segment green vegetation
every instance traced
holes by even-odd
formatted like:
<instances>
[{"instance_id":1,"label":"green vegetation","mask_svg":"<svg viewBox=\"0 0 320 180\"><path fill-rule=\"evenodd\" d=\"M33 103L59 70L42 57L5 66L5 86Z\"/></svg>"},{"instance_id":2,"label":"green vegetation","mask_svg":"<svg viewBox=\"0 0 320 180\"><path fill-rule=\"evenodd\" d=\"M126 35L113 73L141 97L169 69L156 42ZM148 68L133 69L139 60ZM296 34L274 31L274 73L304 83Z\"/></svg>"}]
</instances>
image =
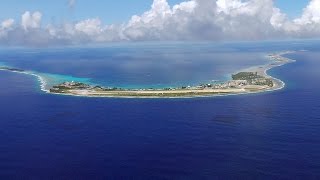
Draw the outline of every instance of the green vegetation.
<instances>
[{"instance_id":1,"label":"green vegetation","mask_svg":"<svg viewBox=\"0 0 320 180\"><path fill-rule=\"evenodd\" d=\"M72 83L65 82L65 83L55 86L53 86L53 88L66 89L85 89L91 86L88 85L83 83L77 82L70 82Z\"/></svg>"},{"instance_id":2,"label":"green vegetation","mask_svg":"<svg viewBox=\"0 0 320 180\"><path fill-rule=\"evenodd\" d=\"M266 85L270 87L273 87L273 83L272 79L266 78L259 78L255 80L252 82L252 84L257 85L262 85L260 86Z\"/></svg>"},{"instance_id":3,"label":"green vegetation","mask_svg":"<svg viewBox=\"0 0 320 180\"><path fill-rule=\"evenodd\" d=\"M258 73L256 72L241 72L234 75L232 75L232 79L235 80L245 80L251 85L257 85L264 86L266 85L270 87L273 87L273 83L272 79L264 77L265 76L258 75Z\"/></svg>"},{"instance_id":4,"label":"green vegetation","mask_svg":"<svg viewBox=\"0 0 320 180\"><path fill-rule=\"evenodd\" d=\"M91 86L88 85L80 82L66 82L64 83L59 85L53 86L54 87L50 89L50 92L55 93L65 93L69 90L73 90L76 89L81 90L90 88Z\"/></svg>"},{"instance_id":5,"label":"green vegetation","mask_svg":"<svg viewBox=\"0 0 320 180\"><path fill-rule=\"evenodd\" d=\"M239 73L238 73L234 75L232 75L232 79L235 80L251 80L259 78L265 78L262 76L258 75L258 73L256 72L241 72Z\"/></svg>"}]
</instances>

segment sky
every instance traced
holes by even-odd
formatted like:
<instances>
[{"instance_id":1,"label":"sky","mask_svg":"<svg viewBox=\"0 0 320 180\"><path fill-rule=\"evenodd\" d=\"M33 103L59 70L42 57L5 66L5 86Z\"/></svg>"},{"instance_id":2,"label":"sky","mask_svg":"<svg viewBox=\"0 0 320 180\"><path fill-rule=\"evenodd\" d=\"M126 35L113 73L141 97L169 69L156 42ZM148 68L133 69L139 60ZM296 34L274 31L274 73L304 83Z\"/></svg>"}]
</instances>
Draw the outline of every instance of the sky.
<instances>
[{"instance_id":1,"label":"sky","mask_svg":"<svg viewBox=\"0 0 320 180\"><path fill-rule=\"evenodd\" d=\"M137 1L119 0L115 1L107 0L57 0L53 1L33 0L3 0L0 9L0 45L35 46L68 44L101 43L119 41L196 41L211 40L209 41L240 40L259 40L285 38L318 38L320 34L320 0L194 0L141 0Z\"/></svg>"},{"instance_id":2,"label":"sky","mask_svg":"<svg viewBox=\"0 0 320 180\"><path fill-rule=\"evenodd\" d=\"M22 0L2 0L2 4L0 7L0 20L14 17L16 19L20 18L21 14L27 11L39 11L43 13L43 22L49 23L51 21L75 21L85 19L98 17L105 23L121 23L127 21L134 14L140 14L148 10L152 4L152 0L140 0L128 3L128 0L119 0L115 1L109 0L75 0L71 8L69 5L70 0L56 0L52 1L34 0L20 1ZM293 0L275 0L275 6L279 8L289 16L289 17L294 18L298 17L302 12L303 8L308 4L309 0L296 0L292 3ZM168 2L171 6L183 2L183 0L168 0Z\"/></svg>"},{"instance_id":3,"label":"sky","mask_svg":"<svg viewBox=\"0 0 320 180\"><path fill-rule=\"evenodd\" d=\"M152 3L152 0L136 0L138 1L128 3L128 0L119 0L115 1L109 0L75 0L71 8L69 5L70 0L56 0L52 1L34 0L2 0L2 4L0 7L0 20L13 17L18 18L26 11L39 11L43 13L45 22L48 22L52 20L59 21L73 21L91 18L99 17L103 22L108 23L121 23L126 21L130 19L133 14L140 14L149 9ZM168 2L172 5L182 2L182 0L169 0Z\"/></svg>"}]
</instances>

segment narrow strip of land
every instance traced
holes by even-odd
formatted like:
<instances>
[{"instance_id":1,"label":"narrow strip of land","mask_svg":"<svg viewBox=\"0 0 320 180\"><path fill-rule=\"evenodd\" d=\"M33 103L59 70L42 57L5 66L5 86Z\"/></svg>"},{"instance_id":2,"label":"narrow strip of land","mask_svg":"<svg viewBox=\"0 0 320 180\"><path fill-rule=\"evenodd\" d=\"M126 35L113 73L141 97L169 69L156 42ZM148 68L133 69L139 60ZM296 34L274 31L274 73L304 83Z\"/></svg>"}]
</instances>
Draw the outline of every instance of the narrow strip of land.
<instances>
[{"instance_id":1,"label":"narrow strip of land","mask_svg":"<svg viewBox=\"0 0 320 180\"><path fill-rule=\"evenodd\" d=\"M244 71L232 75L232 80L218 84L201 84L197 86L188 86L175 88L153 89L124 89L112 87L91 86L83 83L75 82L66 82L50 89L50 93L64 94L82 96L107 97L184 97L207 96L237 94L252 93L275 90L280 89L284 87L284 83L280 80L272 77L267 74L267 71L272 68L280 66L293 61L282 56L291 52L287 52L284 52L267 55L271 62L269 64L250 68Z\"/></svg>"}]
</instances>

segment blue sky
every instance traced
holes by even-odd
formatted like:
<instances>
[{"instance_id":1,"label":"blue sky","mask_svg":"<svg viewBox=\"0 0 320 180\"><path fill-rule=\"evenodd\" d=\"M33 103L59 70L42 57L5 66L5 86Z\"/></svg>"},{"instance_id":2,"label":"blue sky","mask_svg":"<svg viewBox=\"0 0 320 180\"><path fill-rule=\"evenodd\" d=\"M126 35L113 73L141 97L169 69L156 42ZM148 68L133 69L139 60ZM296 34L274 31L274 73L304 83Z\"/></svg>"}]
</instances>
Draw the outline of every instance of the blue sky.
<instances>
[{"instance_id":1,"label":"blue sky","mask_svg":"<svg viewBox=\"0 0 320 180\"><path fill-rule=\"evenodd\" d=\"M85 19L99 17L105 24L119 23L126 22L132 15L137 14L139 15L149 9L152 2L152 0L135 0L137 1L119 0L115 1L109 0L77 0L74 8L70 9L68 6L68 0L56 0L52 1L36 0L2 0L0 8L0 20L9 18L20 19L21 15L26 11L40 11L43 15L43 23L54 22L58 23L66 21L77 21ZM308 4L309 0L288 0L275 0L276 7L278 7L291 18L297 18L301 13L303 8ZM169 4L173 5L183 1L182 0L168 0Z\"/></svg>"},{"instance_id":2,"label":"blue sky","mask_svg":"<svg viewBox=\"0 0 320 180\"><path fill-rule=\"evenodd\" d=\"M302 14L303 8L305 8L309 2L309 0L275 0L275 3L278 8L279 8L291 18L296 18Z\"/></svg>"},{"instance_id":3,"label":"blue sky","mask_svg":"<svg viewBox=\"0 0 320 180\"><path fill-rule=\"evenodd\" d=\"M53 22L70 21L77 21L85 19L99 17L103 22L108 24L115 23L121 23L127 21L132 15L136 14L140 14L144 12L149 9L152 3L152 0L139 0L135 1L121 0L114 1L110 0L76 0L76 5L71 10L68 6L68 0L56 0L52 1L38 0L2 0L0 8L0 20L9 18L20 19L21 15L26 11L40 11L43 15L43 21L46 22L55 21ZM172 5L182 2L182 0L169 0L168 2Z\"/></svg>"}]
</instances>

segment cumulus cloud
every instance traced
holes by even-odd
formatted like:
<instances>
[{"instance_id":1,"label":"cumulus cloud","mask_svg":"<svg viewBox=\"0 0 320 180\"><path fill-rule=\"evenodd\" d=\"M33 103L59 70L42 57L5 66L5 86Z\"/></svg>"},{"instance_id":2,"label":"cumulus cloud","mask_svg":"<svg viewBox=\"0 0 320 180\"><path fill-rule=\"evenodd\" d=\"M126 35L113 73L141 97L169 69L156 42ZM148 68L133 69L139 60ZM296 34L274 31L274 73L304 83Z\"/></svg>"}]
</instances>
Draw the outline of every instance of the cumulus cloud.
<instances>
[{"instance_id":1,"label":"cumulus cloud","mask_svg":"<svg viewBox=\"0 0 320 180\"><path fill-rule=\"evenodd\" d=\"M37 11L33 13L31 13L28 11L26 11L22 16L21 21L21 25L24 29L25 30L37 28L39 28L41 23L42 15L41 13Z\"/></svg>"},{"instance_id":2,"label":"cumulus cloud","mask_svg":"<svg viewBox=\"0 0 320 180\"><path fill-rule=\"evenodd\" d=\"M299 24L305 25L308 24L319 24L320 22L320 0L312 0L308 6L304 9L302 17L295 20L296 23Z\"/></svg>"},{"instance_id":3,"label":"cumulus cloud","mask_svg":"<svg viewBox=\"0 0 320 180\"><path fill-rule=\"evenodd\" d=\"M216 3L218 7L218 12L230 13L231 10L234 10L239 8L243 6L248 3L244 3L240 0L218 0Z\"/></svg>"},{"instance_id":4,"label":"cumulus cloud","mask_svg":"<svg viewBox=\"0 0 320 180\"><path fill-rule=\"evenodd\" d=\"M14 22L14 19L6 19L8 20L4 20L1 24L1 28L3 29L7 29L11 28L14 24L15 20Z\"/></svg>"},{"instance_id":5,"label":"cumulus cloud","mask_svg":"<svg viewBox=\"0 0 320 180\"><path fill-rule=\"evenodd\" d=\"M303 10L303 14L297 19L291 20L278 8L274 4L274 0L187 0L171 7L166 0L154 0L149 10L139 15L133 15L127 23L106 25L98 18L88 19L73 23L63 23L59 25L54 25L50 24L43 26L41 24L42 14L39 12L25 12L22 16L21 21L21 25L15 25L15 20L11 19L6 20L1 23L0 32L0 43L24 45L45 45L92 43L116 41L152 41L157 40L161 41L188 40L192 41L203 40L219 41L228 40L255 40L281 38L301 38L320 37L320 0L311 0L308 6ZM74 6L76 0L69 0L69 7Z\"/></svg>"},{"instance_id":6,"label":"cumulus cloud","mask_svg":"<svg viewBox=\"0 0 320 180\"><path fill-rule=\"evenodd\" d=\"M1 24L0 29L0 39L6 36L7 36L8 31L11 30L14 24L14 20L12 19L6 19L8 20L4 20Z\"/></svg>"},{"instance_id":7,"label":"cumulus cloud","mask_svg":"<svg viewBox=\"0 0 320 180\"><path fill-rule=\"evenodd\" d=\"M198 39L200 40L206 38L214 39L219 36L220 28L214 23L214 19L212 19L216 11L216 2L207 0L195 0L187 1L177 5L172 8L169 6L166 0L155 0L150 10L139 16L133 16L127 25L122 30L125 37L130 40L193 40Z\"/></svg>"},{"instance_id":8,"label":"cumulus cloud","mask_svg":"<svg viewBox=\"0 0 320 180\"><path fill-rule=\"evenodd\" d=\"M101 24L102 24L100 19L96 18L94 19L90 19L82 21L76 24L75 25L74 27L76 31L84 33L90 36L96 35L100 33L101 33L102 29L101 28Z\"/></svg>"}]
</instances>

